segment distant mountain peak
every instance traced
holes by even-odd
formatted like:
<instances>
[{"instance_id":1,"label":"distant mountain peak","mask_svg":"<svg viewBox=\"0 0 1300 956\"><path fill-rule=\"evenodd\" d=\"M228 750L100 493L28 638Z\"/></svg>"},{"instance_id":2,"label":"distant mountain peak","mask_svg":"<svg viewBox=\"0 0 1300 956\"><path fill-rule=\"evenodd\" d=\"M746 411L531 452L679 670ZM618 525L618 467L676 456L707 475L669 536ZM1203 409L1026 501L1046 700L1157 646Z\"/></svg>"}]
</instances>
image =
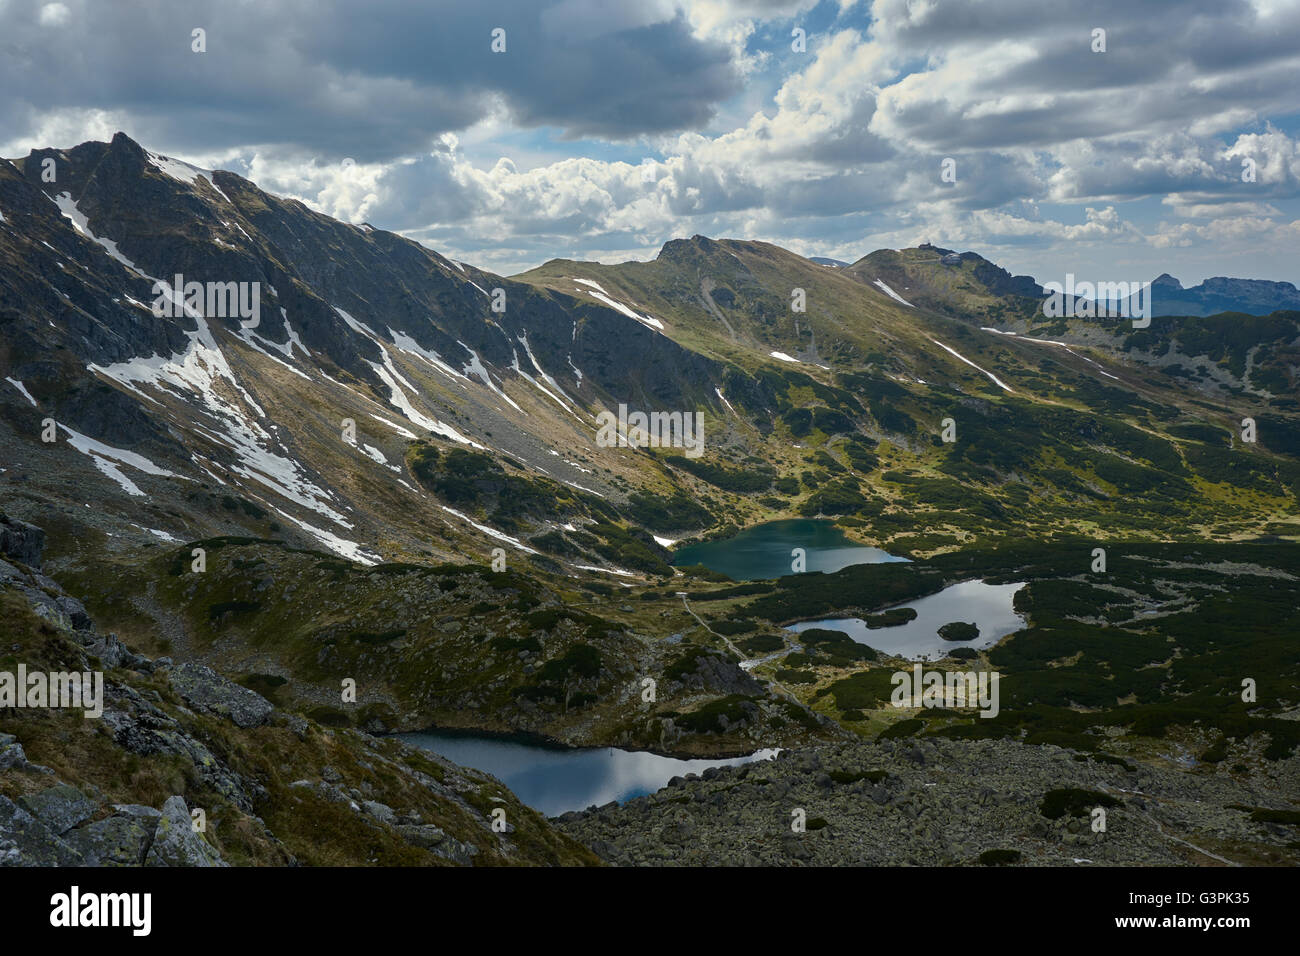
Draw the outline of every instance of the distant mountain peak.
<instances>
[{"instance_id":1,"label":"distant mountain peak","mask_svg":"<svg viewBox=\"0 0 1300 956\"><path fill-rule=\"evenodd\" d=\"M1211 277L1194 286L1185 287L1167 272L1152 281L1153 307L1155 316L1205 316L1228 312L1263 315L1282 310L1300 310L1300 292L1291 282L1237 278L1221 276Z\"/></svg>"}]
</instances>

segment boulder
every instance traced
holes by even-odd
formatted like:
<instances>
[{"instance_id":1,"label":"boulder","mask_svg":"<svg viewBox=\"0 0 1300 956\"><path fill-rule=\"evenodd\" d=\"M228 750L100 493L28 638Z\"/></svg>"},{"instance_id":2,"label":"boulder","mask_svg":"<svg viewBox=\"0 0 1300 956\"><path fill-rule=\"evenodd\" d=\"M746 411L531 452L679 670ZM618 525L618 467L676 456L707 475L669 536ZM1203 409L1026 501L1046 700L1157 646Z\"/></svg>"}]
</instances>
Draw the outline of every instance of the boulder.
<instances>
[{"instance_id":1,"label":"boulder","mask_svg":"<svg viewBox=\"0 0 1300 956\"><path fill-rule=\"evenodd\" d=\"M443 843L446 838L445 831L438 827L430 824L423 825L400 825L395 828L400 835L408 842L416 846L427 849L431 849Z\"/></svg>"},{"instance_id":2,"label":"boulder","mask_svg":"<svg viewBox=\"0 0 1300 956\"><path fill-rule=\"evenodd\" d=\"M175 666L171 672L171 683L189 704L203 711L228 718L241 728L247 729L265 724L274 710L274 706L260 695L229 680L203 664L188 662Z\"/></svg>"},{"instance_id":3,"label":"boulder","mask_svg":"<svg viewBox=\"0 0 1300 956\"><path fill-rule=\"evenodd\" d=\"M12 735L0 734L0 772L12 769L23 769L27 763L23 747Z\"/></svg>"},{"instance_id":4,"label":"boulder","mask_svg":"<svg viewBox=\"0 0 1300 956\"><path fill-rule=\"evenodd\" d=\"M457 864L464 865L471 865L479 851L475 846L448 836L436 846L431 848L431 852Z\"/></svg>"},{"instance_id":5,"label":"boulder","mask_svg":"<svg viewBox=\"0 0 1300 956\"><path fill-rule=\"evenodd\" d=\"M90 653L99 659L106 668L116 668L124 666L136 668L145 663L146 659L140 657L131 652L113 633L88 643L87 647Z\"/></svg>"},{"instance_id":6,"label":"boulder","mask_svg":"<svg viewBox=\"0 0 1300 956\"><path fill-rule=\"evenodd\" d=\"M83 862L77 852L31 814L4 796L0 796L0 866L76 866Z\"/></svg>"},{"instance_id":7,"label":"boulder","mask_svg":"<svg viewBox=\"0 0 1300 956\"><path fill-rule=\"evenodd\" d=\"M366 813L383 823L392 825L396 819L396 815L393 809L385 804L369 800L363 800L362 806Z\"/></svg>"},{"instance_id":8,"label":"boulder","mask_svg":"<svg viewBox=\"0 0 1300 956\"><path fill-rule=\"evenodd\" d=\"M93 822L67 833L64 838L67 843L83 856L86 865L115 867L143 865L155 835L161 815L160 811L150 807L130 805L117 807L117 813L105 819Z\"/></svg>"},{"instance_id":9,"label":"boulder","mask_svg":"<svg viewBox=\"0 0 1300 956\"><path fill-rule=\"evenodd\" d=\"M67 783L59 783L37 793L19 797L18 804L53 832L57 834L62 834L91 818L98 809L98 803Z\"/></svg>"},{"instance_id":10,"label":"boulder","mask_svg":"<svg viewBox=\"0 0 1300 956\"><path fill-rule=\"evenodd\" d=\"M79 601L67 595L62 595L57 598L57 603L60 608L68 617L74 630L85 631L93 629L93 623L83 604Z\"/></svg>"},{"instance_id":11,"label":"boulder","mask_svg":"<svg viewBox=\"0 0 1300 956\"><path fill-rule=\"evenodd\" d=\"M145 857L144 866L171 866L222 867L229 866L221 858L217 850L207 843L202 834L194 831L189 809L181 796L172 796L165 802L154 833L153 841Z\"/></svg>"}]
</instances>

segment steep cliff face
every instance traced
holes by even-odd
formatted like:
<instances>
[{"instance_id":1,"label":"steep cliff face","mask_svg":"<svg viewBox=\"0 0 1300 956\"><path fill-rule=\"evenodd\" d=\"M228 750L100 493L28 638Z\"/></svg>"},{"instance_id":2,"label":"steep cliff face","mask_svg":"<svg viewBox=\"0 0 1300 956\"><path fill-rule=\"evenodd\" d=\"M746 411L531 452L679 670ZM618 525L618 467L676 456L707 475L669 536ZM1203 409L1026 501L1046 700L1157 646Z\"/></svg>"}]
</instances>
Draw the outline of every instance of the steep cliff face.
<instances>
[{"instance_id":1,"label":"steep cliff face","mask_svg":"<svg viewBox=\"0 0 1300 956\"><path fill-rule=\"evenodd\" d=\"M508 280L450 260L391 233L339 222L267 193L232 173L206 171L151 153L120 133L109 143L86 143L68 150L38 150L19 162L0 161L0 335L1 402L12 408L6 457L53 500L125 505L134 524L176 538L268 527L246 519L260 513L293 538L365 560L429 552L428 502L404 468L407 443L421 436L462 448L504 453L532 474L615 500L646 481L636 460L597 469L596 413L622 403L644 410L718 410L721 367L611 304ZM435 508L436 554L464 553L463 539L492 538ZM225 511L194 505L194 491L204 486L248 503ZM78 476L77 495L49 480L54 474ZM120 522L106 522L103 532L133 534Z\"/></svg>"}]
</instances>

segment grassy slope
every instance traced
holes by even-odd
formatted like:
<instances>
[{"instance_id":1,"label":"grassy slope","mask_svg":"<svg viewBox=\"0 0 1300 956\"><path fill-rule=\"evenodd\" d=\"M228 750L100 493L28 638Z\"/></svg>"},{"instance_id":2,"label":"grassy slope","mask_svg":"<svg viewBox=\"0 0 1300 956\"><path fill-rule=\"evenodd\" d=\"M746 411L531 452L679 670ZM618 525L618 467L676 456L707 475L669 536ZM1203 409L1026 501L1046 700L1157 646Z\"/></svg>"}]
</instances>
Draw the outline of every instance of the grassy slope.
<instances>
[{"instance_id":1,"label":"grassy slope","mask_svg":"<svg viewBox=\"0 0 1300 956\"><path fill-rule=\"evenodd\" d=\"M281 719L259 728L241 729L227 720L198 713L185 706L162 670L148 676L117 669L106 676L113 697L132 692L145 698L203 744L234 773L261 788L250 816L218 790L188 757L156 754L144 757L123 750L104 721L83 720L78 712L62 710L15 710L0 718L0 732L18 736L30 761L53 768L60 780L99 792L104 802L141 803L157 807L172 794L181 794L190 806L205 807L208 819L207 839L234 865L284 865L291 857L306 865L446 865L445 859L405 842L392 828L371 826L345 804L328 801L312 790L289 786L296 780L319 781L330 767L341 787L361 789L369 798L418 817L479 848L478 865L525 864L589 864L596 861L584 847L559 834L491 777L462 769L389 740L308 722L300 734ZM57 670L76 666L78 652L66 637L38 617L10 591L1 595L6 647L0 666L8 667L20 659L31 669ZM49 776L16 772L0 775L0 792L11 798L49 786ZM494 806L503 806L515 829L506 843L491 832L486 821ZM437 781L436 789L418 779L417 772Z\"/></svg>"}]
</instances>

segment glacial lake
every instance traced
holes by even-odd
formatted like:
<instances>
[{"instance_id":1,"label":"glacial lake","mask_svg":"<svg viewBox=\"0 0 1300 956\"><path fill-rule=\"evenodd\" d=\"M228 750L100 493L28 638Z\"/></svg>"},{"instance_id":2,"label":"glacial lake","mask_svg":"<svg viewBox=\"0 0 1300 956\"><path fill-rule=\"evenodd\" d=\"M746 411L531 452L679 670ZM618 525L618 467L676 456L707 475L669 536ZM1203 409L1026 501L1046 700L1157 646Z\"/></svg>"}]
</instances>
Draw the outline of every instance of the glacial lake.
<instances>
[{"instance_id":1,"label":"glacial lake","mask_svg":"<svg viewBox=\"0 0 1300 956\"><path fill-rule=\"evenodd\" d=\"M834 572L851 565L870 563L899 562L908 560L874 547L859 544L851 540L832 521L824 519L786 519L753 526L730 538L685 545L674 552L672 563L677 566L701 564L741 581L778 578L792 573L792 549L799 547L806 551L806 572Z\"/></svg>"},{"instance_id":2,"label":"glacial lake","mask_svg":"<svg viewBox=\"0 0 1300 956\"><path fill-rule=\"evenodd\" d=\"M1026 585L1019 583L991 585L980 581L966 581L950 586L935 594L896 606L915 609L918 617L903 625L871 629L859 618L840 618L803 622L790 626L789 630L798 632L811 628L821 628L845 632L856 641L891 655L915 659L936 659L946 655L948 651L960 647L983 649L991 646L1003 637L1025 626L1025 621L1013 608L1014 594ZM970 641L948 641L938 636L938 628L953 621L973 622L979 627L980 637Z\"/></svg>"},{"instance_id":3,"label":"glacial lake","mask_svg":"<svg viewBox=\"0 0 1300 956\"><path fill-rule=\"evenodd\" d=\"M503 782L521 801L549 817L614 801L619 803L660 790L672 777L695 773L713 767L737 765L774 756L777 751L769 748L748 756L722 760L670 758L650 753L607 748L561 749L477 734L442 732L418 732L397 735L408 743L438 754L458 764L491 774Z\"/></svg>"}]
</instances>

